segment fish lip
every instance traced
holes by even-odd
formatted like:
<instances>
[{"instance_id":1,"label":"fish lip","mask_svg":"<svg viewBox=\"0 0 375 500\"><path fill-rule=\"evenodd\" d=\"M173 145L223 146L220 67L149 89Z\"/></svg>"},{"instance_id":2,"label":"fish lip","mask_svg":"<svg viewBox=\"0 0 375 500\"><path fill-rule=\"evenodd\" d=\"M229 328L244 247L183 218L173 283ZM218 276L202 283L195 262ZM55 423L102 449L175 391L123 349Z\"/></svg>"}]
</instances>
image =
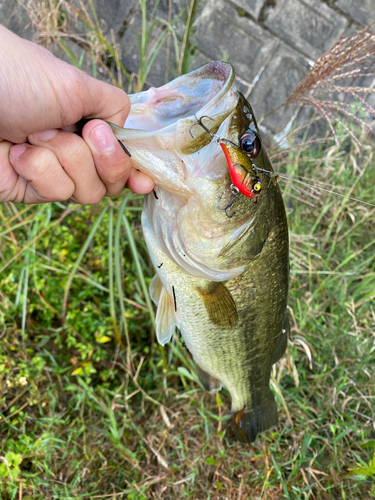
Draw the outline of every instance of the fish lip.
<instances>
[{"instance_id":1,"label":"fish lip","mask_svg":"<svg viewBox=\"0 0 375 500\"><path fill-rule=\"evenodd\" d=\"M234 75L234 69L231 63L220 61L213 61L206 64L188 74L193 75L200 76L201 73L208 77L209 73L212 72L212 75L216 77L219 75L222 76L222 80L225 81L233 75ZM175 80L182 78L187 75L183 75Z\"/></svg>"}]
</instances>

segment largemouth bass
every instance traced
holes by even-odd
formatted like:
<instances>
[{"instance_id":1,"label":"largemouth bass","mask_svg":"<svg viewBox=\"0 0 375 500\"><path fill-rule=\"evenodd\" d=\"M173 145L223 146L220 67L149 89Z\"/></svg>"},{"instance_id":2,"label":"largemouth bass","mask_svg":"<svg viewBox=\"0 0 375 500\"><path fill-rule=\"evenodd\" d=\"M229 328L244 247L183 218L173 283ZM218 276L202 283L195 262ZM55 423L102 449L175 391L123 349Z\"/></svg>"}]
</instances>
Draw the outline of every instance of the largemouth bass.
<instances>
[{"instance_id":1,"label":"largemouth bass","mask_svg":"<svg viewBox=\"0 0 375 500\"><path fill-rule=\"evenodd\" d=\"M276 424L278 419L276 402L269 386L271 367L285 352L287 341L287 325L286 312L289 274L287 221L282 197L261 139L252 108L235 87L233 66L222 62L213 62L187 75L178 78L162 87L129 96L132 106L124 129L112 127L117 138L123 142L131 153L133 166L151 176L156 184L154 192L146 195L142 223L145 238L156 273L151 283L150 294L157 307L156 321L158 341L163 345L170 340L177 326L195 362L199 379L207 391L214 392L225 386L231 394L233 427L238 440L253 442L257 434ZM233 198L233 178L238 168L251 176L252 184ZM233 163L225 148L236 150L240 159L243 151L251 158L247 168L242 168L243 160ZM254 142L241 140L247 134Z\"/></svg>"}]
</instances>

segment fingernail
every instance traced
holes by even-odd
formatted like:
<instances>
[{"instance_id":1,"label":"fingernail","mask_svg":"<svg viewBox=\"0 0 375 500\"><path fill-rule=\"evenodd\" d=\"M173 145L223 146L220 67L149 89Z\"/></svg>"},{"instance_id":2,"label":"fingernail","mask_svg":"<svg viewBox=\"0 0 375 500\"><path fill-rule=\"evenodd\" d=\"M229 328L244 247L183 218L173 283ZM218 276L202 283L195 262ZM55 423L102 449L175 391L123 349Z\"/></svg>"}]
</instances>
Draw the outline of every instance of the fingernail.
<instances>
[{"instance_id":1,"label":"fingernail","mask_svg":"<svg viewBox=\"0 0 375 500\"><path fill-rule=\"evenodd\" d=\"M9 151L9 155L12 160L18 159L24 152L27 148L27 146L23 144L18 144L20 145L15 145L11 147Z\"/></svg>"},{"instance_id":2,"label":"fingernail","mask_svg":"<svg viewBox=\"0 0 375 500\"><path fill-rule=\"evenodd\" d=\"M91 131L90 138L91 141L96 150L100 152L112 152L115 148L115 139L113 134L111 130L107 126L103 124L104 125L98 125Z\"/></svg>"},{"instance_id":3,"label":"fingernail","mask_svg":"<svg viewBox=\"0 0 375 500\"><path fill-rule=\"evenodd\" d=\"M57 134L58 130L56 129L49 129L51 130L47 130L40 132L32 134L32 137L38 139L36 140L44 141L48 141L54 137Z\"/></svg>"}]
</instances>

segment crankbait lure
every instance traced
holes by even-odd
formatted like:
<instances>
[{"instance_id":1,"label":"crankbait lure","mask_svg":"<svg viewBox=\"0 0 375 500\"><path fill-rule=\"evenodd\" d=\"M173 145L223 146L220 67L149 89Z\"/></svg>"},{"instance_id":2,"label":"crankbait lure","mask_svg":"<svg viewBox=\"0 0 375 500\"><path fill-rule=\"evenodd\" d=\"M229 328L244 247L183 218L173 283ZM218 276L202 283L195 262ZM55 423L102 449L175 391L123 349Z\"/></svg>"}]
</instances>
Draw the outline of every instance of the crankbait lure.
<instances>
[{"instance_id":1,"label":"crankbait lure","mask_svg":"<svg viewBox=\"0 0 375 500\"><path fill-rule=\"evenodd\" d=\"M225 208L226 215L230 218L236 213L229 215L228 210L230 209L239 193L241 193L247 197L253 198L256 203L262 188L260 179L258 173L264 173L270 177L270 172L266 171L255 166L251 160L259 155L261 148L261 144L259 139L253 131L249 129L241 138L240 143L240 147L229 140L218 136L214 134L201 122L204 117L213 120L209 117L204 115L199 118L195 117L198 121L190 127L190 135L193 137L191 130L194 126L199 125L210 135L212 140L221 146L226 158L230 175L232 182L231 189L234 196Z\"/></svg>"}]
</instances>

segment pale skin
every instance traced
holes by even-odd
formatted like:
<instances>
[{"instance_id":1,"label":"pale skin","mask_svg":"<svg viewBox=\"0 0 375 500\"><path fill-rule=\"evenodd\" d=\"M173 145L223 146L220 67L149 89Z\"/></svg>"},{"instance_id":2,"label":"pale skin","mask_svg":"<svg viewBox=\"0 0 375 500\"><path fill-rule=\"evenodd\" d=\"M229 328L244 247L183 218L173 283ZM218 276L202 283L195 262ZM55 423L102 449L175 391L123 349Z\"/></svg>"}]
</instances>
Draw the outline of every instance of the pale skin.
<instances>
[{"instance_id":1,"label":"pale skin","mask_svg":"<svg viewBox=\"0 0 375 500\"><path fill-rule=\"evenodd\" d=\"M153 181L146 175L132 168L130 159L125 153L104 120L123 126L130 110L130 102L125 92L111 85L99 81L55 57L47 50L14 34L0 25L0 202L24 203L28 204L71 200L83 204L95 204L105 196L118 196L126 186L140 195L149 192L153 187ZM82 118L92 118L83 128L81 137L62 128L71 129Z\"/></svg>"}]
</instances>

